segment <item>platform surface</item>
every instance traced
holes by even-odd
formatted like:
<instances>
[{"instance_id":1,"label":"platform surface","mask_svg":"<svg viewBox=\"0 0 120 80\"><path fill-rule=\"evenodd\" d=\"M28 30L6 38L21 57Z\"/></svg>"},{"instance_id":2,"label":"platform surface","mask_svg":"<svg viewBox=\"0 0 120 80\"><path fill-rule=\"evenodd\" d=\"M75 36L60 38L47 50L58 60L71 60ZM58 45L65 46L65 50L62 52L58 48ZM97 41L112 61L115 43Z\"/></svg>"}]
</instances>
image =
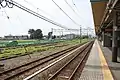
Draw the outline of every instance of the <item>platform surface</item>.
<instances>
[{"instance_id":1,"label":"platform surface","mask_svg":"<svg viewBox=\"0 0 120 80\"><path fill-rule=\"evenodd\" d=\"M106 47L103 47L101 43L99 41L99 43L104 55L108 65L111 71L114 78L114 80L120 80L120 55L118 58L117 56L117 61L119 62L112 62L112 50L110 46L110 48ZM118 54L120 54L119 52Z\"/></svg>"},{"instance_id":2,"label":"platform surface","mask_svg":"<svg viewBox=\"0 0 120 80\"><path fill-rule=\"evenodd\" d=\"M88 59L83 70L79 80L114 80L110 70L106 61L105 57L104 57L101 49L99 44L97 40L96 39L91 50L90 55L88 58Z\"/></svg>"}]
</instances>

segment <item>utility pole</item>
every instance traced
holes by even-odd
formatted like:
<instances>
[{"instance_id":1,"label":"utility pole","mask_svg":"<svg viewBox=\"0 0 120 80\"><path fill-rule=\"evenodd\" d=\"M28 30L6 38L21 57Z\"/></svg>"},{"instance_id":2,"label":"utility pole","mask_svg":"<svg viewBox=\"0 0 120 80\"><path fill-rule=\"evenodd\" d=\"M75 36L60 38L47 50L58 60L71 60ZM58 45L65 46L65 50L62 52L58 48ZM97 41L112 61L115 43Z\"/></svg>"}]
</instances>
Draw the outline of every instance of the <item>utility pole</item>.
<instances>
[{"instance_id":1,"label":"utility pole","mask_svg":"<svg viewBox=\"0 0 120 80\"><path fill-rule=\"evenodd\" d=\"M72 38L71 29L70 32L70 41Z\"/></svg>"},{"instance_id":2,"label":"utility pole","mask_svg":"<svg viewBox=\"0 0 120 80\"><path fill-rule=\"evenodd\" d=\"M81 42L81 26L80 28L80 44Z\"/></svg>"},{"instance_id":3,"label":"utility pole","mask_svg":"<svg viewBox=\"0 0 120 80\"><path fill-rule=\"evenodd\" d=\"M51 28L51 32L53 33L53 28Z\"/></svg>"},{"instance_id":4,"label":"utility pole","mask_svg":"<svg viewBox=\"0 0 120 80\"><path fill-rule=\"evenodd\" d=\"M88 33L88 27L87 30L87 42L89 38Z\"/></svg>"},{"instance_id":5,"label":"utility pole","mask_svg":"<svg viewBox=\"0 0 120 80\"><path fill-rule=\"evenodd\" d=\"M63 36L63 29L62 31L62 38Z\"/></svg>"}]
</instances>

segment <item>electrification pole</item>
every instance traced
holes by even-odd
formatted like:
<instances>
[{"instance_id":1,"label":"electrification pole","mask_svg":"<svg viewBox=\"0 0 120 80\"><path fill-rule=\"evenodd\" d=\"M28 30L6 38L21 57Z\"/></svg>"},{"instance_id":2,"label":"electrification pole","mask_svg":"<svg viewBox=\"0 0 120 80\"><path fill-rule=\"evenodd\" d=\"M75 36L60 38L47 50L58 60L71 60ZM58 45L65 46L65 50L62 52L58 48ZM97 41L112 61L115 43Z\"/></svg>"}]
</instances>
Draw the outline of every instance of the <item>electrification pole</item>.
<instances>
[{"instance_id":1,"label":"electrification pole","mask_svg":"<svg viewBox=\"0 0 120 80\"><path fill-rule=\"evenodd\" d=\"M88 32L88 28L87 31L87 41L89 41L88 38L89 40Z\"/></svg>"},{"instance_id":2,"label":"electrification pole","mask_svg":"<svg viewBox=\"0 0 120 80\"><path fill-rule=\"evenodd\" d=\"M80 28L80 44L81 42L81 26Z\"/></svg>"}]
</instances>

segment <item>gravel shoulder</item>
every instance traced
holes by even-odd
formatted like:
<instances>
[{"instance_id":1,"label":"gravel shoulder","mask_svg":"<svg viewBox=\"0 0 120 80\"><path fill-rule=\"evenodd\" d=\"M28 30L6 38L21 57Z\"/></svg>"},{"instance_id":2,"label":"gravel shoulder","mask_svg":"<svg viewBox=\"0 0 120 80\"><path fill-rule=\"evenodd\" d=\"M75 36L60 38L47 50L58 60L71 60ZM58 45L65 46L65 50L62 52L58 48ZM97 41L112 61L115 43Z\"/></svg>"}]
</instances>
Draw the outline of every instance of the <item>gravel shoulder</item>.
<instances>
[{"instance_id":1,"label":"gravel shoulder","mask_svg":"<svg viewBox=\"0 0 120 80\"><path fill-rule=\"evenodd\" d=\"M22 64L27 63L31 61L35 60L39 58L41 58L54 53L65 49L70 47L74 45L66 45L68 46L58 47L54 49L49 50L41 52L36 52L32 54L27 55L18 57L5 60L1 61L0 60L0 64L3 64L4 66L0 68L0 72L1 71L13 68L14 67L18 66Z\"/></svg>"}]
</instances>

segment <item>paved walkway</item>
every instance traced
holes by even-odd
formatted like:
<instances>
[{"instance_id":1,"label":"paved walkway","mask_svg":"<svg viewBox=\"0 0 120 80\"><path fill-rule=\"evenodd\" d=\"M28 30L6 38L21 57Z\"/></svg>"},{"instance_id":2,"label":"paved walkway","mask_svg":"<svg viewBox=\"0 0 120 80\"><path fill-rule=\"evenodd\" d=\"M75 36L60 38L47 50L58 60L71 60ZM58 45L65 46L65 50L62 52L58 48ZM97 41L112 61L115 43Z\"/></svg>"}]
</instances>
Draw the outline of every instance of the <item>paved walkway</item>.
<instances>
[{"instance_id":1,"label":"paved walkway","mask_svg":"<svg viewBox=\"0 0 120 80\"><path fill-rule=\"evenodd\" d=\"M99 45L97 40L96 39L91 50L90 55L88 58L87 62L85 66L81 75L80 80L114 80L108 66L102 52Z\"/></svg>"},{"instance_id":2,"label":"paved walkway","mask_svg":"<svg viewBox=\"0 0 120 80\"><path fill-rule=\"evenodd\" d=\"M116 58L118 59L118 62L112 62L112 53L111 48L103 47L102 48L102 44L99 42L101 48L104 54L106 60L111 71L114 78L114 80L120 80L120 57ZM120 54L120 53L119 52L119 54Z\"/></svg>"}]
</instances>

